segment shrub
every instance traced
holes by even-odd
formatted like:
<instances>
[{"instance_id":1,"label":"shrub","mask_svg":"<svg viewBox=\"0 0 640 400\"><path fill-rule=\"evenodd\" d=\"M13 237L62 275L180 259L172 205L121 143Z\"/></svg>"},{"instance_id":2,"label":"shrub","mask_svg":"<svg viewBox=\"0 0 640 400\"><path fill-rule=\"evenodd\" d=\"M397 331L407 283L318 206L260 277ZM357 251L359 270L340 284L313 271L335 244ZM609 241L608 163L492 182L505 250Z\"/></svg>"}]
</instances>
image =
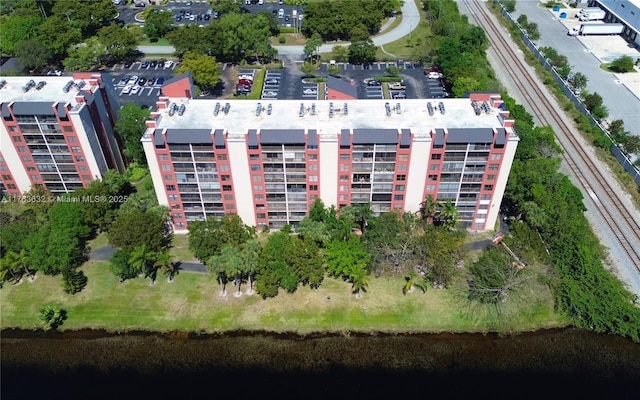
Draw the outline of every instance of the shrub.
<instances>
[{"instance_id":1,"label":"shrub","mask_svg":"<svg viewBox=\"0 0 640 400\"><path fill-rule=\"evenodd\" d=\"M52 305L46 305L39 310L39 319L47 329L55 329L63 324L64 320L67 318L67 314L66 310L51 306Z\"/></svg>"},{"instance_id":2,"label":"shrub","mask_svg":"<svg viewBox=\"0 0 640 400\"><path fill-rule=\"evenodd\" d=\"M88 279L83 272L78 270L72 269L67 269L62 272L63 284L63 289L65 293L70 294L74 294L80 292L87 285Z\"/></svg>"},{"instance_id":3,"label":"shrub","mask_svg":"<svg viewBox=\"0 0 640 400\"><path fill-rule=\"evenodd\" d=\"M512 13L515 11L516 7L516 1L514 0L505 0L503 3L503 5L505 9L508 13Z\"/></svg>"},{"instance_id":4,"label":"shrub","mask_svg":"<svg viewBox=\"0 0 640 400\"><path fill-rule=\"evenodd\" d=\"M620 57L612 62L609 68L615 72L623 73L632 71L634 66L634 60L629 56L624 55Z\"/></svg>"},{"instance_id":5,"label":"shrub","mask_svg":"<svg viewBox=\"0 0 640 400\"><path fill-rule=\"evenodd\" d=\"M134 162L129 165L124 175L125 179L130 182L137 182L146 176L148 172L147 168L141 166Z\"/></svg>"},{"instance_id":6,"label":"shrub","mask_svg":"<svg viewBox=\"0 0 640 400\"><path fill-rule=\"evenodd\" d=\"M283 36L279 36L278 41L281 44L285 44L286 42L286 38Z\"/></svg>"}]
</instances>

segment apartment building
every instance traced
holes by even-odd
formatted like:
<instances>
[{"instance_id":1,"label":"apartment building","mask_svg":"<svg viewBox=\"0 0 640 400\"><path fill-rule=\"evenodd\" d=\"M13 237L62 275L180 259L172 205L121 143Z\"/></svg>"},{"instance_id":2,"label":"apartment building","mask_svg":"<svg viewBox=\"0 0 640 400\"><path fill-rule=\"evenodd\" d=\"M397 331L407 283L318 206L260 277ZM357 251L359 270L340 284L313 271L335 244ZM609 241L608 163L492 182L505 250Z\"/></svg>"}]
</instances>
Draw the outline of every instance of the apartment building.
<instances>
[{"instance_id":1,"label":"apartment building","mask_svg":"<svg viewBox=\"0 0 640 400\"><path fill-rule=\"evenodd\" d=\"M0 126L0 188L3 194L19 195L39 184L55 194L70 192L85 186L93 180L99 178L110 168L124 172L125 162L121 152L122 146L114 132L117 108L117 102L109 74L91 73L74 73L72 77L60 76L25 77L21 76L0 77L0 111L2 119Z\"/></svg>"},{"instance_id":2,"label":"apartment building","mask_svg":"<svg viewBox=\"0 0 640 400\"><path fill-rule=\"evenodd\" d=\"M424 100L278 101L213 100L161 97L144 134L142 140L159 202L169 208L176 233L187 231L188 222L231 213L238 214L246 224L277 229L287 223L295 225L304 218L315 199L320 197L327 206L368 203L376 215L396 209L416 213L428 194L439 200L451 200L459 211L461 224L470 230L479 231L494 229L506 183L519 139L498 94L477 93L463 99Z\"/></svg>"}]
</instances>

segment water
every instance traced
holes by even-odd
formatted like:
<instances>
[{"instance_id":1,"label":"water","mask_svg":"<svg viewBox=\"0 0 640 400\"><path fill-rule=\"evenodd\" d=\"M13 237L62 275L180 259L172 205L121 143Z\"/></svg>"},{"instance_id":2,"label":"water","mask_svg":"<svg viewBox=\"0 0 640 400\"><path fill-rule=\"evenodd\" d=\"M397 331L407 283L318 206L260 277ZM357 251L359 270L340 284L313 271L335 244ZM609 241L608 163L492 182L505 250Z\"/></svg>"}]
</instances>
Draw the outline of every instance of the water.
<instances>
[{"instance_id":1,"label":"water","mask_svg":"<svg viewBox=\"0 0 640 400\"><path fill-rule=\"evenodd\" d=\"M3 330L1 343L2 399L165 399L218 398L231 395L235 398L358 399L393 399L403 397L430 398L441 395L451 398L564 398L640 399L640 345L625 339L570 328L535 332L513 336L466 334L319 334L303 336L262 332L237 332L221 335L204 335L193 333L160 334L145 332L110 333L102 331L55 332Z\"/></svg>"}]
</instances>

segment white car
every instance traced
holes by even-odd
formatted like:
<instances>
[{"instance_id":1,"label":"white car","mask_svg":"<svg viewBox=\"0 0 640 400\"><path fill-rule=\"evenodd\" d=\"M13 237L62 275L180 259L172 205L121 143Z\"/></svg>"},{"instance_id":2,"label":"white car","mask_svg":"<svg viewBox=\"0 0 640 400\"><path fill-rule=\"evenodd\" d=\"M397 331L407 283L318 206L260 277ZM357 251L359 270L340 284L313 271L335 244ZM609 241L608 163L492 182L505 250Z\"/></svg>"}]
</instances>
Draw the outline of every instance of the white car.
<instances>
[{"instance_id":1,"label":"white car","mask_svg":"<svg viewBox=\"0 0 640 400\"><path fill-rule=\"evenodd\" d=\"M165 60L164 67L165 69L170 68L173 66L173 61L169 60L167 60L166 62Z\"/></svg>"},{"instance_id":2,"label":"white car","mask_svg":"<svg viewBox=\"0 0 640 400\"><path fill-rule=\"evenodd\" d=\"M138 80L138 76L134 76L130 77L127 83L127 85L132 86L136 84Z\"/></svg>"},{"instance_id":3,"label":"white car","mask_svg":"<svg viewBox=\"0 0 640 400\"><path fill-rule=\"evenodd\" d=\"M132 90L131 88L131 93L132 95L136 95L141 91L141 87L137 85L135 86L133 86Z\"/></svg>"},{"instance_id":4,"label":"white car","mask_svg":"<svg viewBox=\"0 0 640 400\"><path fill-rule=\"evenodd\" d=\"M427 78L430 79L441 79L443 76L443 74L438 72L430 72L427 74Z\"/></svg>"},{"instance_id":5,"label":"white car","mask_svg":"<svg viewBox=\"0 0 640 400\"><path fill-rule=\"evenodd\" d=\"M130 85L128 85L124 87L122 91L122 94L130 94L132 89L132 86Z\"/></svg>"},{"instance_id":6,"label":"white car","mask_svg":"<svg viewBox=\"0 0 640 400\"><path fill-rule=\"evenodd\" d=\"M305 89L304 88L303 94L308 95L317 95L317 89L309 88Z\"/></svg>"},{"instance_id":7,"label":"white car","mask_svg":"<svg viewBox=\"0 0 640 400\"><path fill-rule=\"evenodd\" d=\"M253 76L251 75L240 75L238 78L238 80L248 80L253 82Z\"/></svg>"}]
</instances>

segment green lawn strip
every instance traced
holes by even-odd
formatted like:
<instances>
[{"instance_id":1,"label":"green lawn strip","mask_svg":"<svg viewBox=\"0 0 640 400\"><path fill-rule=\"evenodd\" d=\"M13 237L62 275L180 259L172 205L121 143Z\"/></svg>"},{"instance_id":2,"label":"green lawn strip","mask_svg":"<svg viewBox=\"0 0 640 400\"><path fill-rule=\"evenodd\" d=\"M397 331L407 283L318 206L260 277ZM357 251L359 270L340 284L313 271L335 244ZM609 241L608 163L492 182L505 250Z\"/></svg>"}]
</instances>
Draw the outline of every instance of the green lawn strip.
<instances>
[{"instance_id":1,"label":"green lawn strip","mask_svg":"<svg viewBox=\"0 0 640 400\"><path fill-rule=\"evenodd\" d=\"M189 242L189 235L183 234L178 235L173 235L170 249L170 253L175 257L173 261L190 262L200 262L193 255L189 249L188 240Z\"/></svg>"},{"instance_id":2,"label":"green lawn strip","mask_svg":"<svg viewBox=\"0 0 640 400\"><path fill-rule=\"evenodd\" d=\"M395 332L418 331L440 332L485 331L492 329L491 321L469 317L460 311L461 305L455 290L429 290L425 295L420 291L404 296L400 293L404 280L400 277L371 278L370 289L360 300L351 295L350 283L328 277L317 291L302 286L294 295L281 291L278 297L264 300L259 295L234 297L235 287L227 285L228 295L224 298L219 297L220 285L209 275L182 271L171 284L160 274L154 287L150 287L149 279L137 278L120 284L110 270L108 262L89 262L82 267L90 282L82 292L73 296L64 294L59 277L39 275L34 283L6 284L0 292L1 327L40 328L38 309L48 303L67 310L68 317L61 329L72 330L87 328L113 330L193 331L216 332L234 330L296 331L303 333L318 331L384 331ZM522 303L517 307L527 310L512 312L514 323L505 325L505 329L517 330L566 325L566 320L553 312L552 301L546 302Z\"/></svg>"},{"instance_id":3,"label":"green lawn strip","mask_svg":"<svg viewBox=\"0 0 640 400\"><path fill-rule=\"evenodd\" d=\"M172 46L171 42L168 39L164 38L160 38L156 41L153 41L153 42L149 39L145 37L145 38L139 41L137 45L148 46Z\"/></svg>"},{"instance_id":4,"label":"green lawn strip","mask_svg":"<svg viewBox=\"0 0 640 400\"><path fill-rule=\"evenodd\" d=\"M417 44L424 42L429 37L433 36L429 25L426 21L426 14L422 8L422 4L416 2L419 12L420 20L412 21L412 23L415 28L412 32L407 32L407 34L398 40L383 45L386 52L395 55L397 59L411 60L416 59L416 53L426 54L424 47ZM389 60L394 59L379 48L375 56L379 60Z\"/></svg>"}]
</instances>

